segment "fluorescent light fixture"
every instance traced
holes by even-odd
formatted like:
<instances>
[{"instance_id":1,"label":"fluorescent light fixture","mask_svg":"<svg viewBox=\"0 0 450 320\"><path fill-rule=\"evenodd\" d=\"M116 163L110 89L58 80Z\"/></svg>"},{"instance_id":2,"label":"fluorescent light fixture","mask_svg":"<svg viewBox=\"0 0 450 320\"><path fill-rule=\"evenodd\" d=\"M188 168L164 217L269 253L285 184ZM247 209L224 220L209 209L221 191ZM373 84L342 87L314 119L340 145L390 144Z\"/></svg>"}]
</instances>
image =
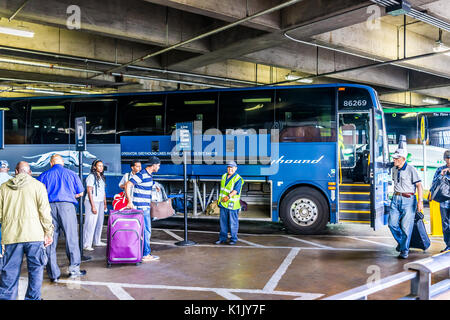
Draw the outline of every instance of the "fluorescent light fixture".
<instances>
[{"instance_id":1,"label":"fluorescent light fixture","mask_svg":"<svg viewBox=\"0 0 450 320\"><path fill-rule=\"evenodd\" d=\"M299 76L291 75L293 74L289 74L285 76L285 79L290 81L294 81L304 83L313 83L313 79L309 78L303 78Z\"/></svg>"},{"instance_id":2,"label":"fluorescent light fixture","mask_svg":"<svg viewBox=\"0 0 450 320\"><path fill-rule=\"evenodd\" d=\"M33 106L32 105L31 110L35 110L39 111L40 110L64 110L65 108L64 106L58 105L56 106Z\"/></svg>"},{"instance_id":3,"label":"fluorescent light fixture","mask_svg":"<svg viewBox=\"0 0 450 320\"><path fill-rule=\"evenodd\" d=\"M434 48L433 46L433 51L437 53L440 52L449 51L443 54L450 56L450 47L446 46L442 41L436 41Z\"/></svg>"},{"instance_id":4,"label":"fluorescent light fixture","mask_svg":"<svg viewBox=\"0 0 450 320\"><path fill-rule=\"evenodd\" d=\"M263 104L259 104L253 107L243 109L246 111L252 111L263 108L264 106Z\"/></svg>"},{"instance_id":5,"label":"fluorescent light fixture","mask_svg":"<svg viewBox=\"0 0 450 320\"><path fill-rule=\"evenodd\" d=\"M137 107L141 107L156 106L161 106L164 104L161 102L139 102L141 103L136 103L131 106Z\"/></svg>"},{"instance_id":6,"label":"fluorescent light fixture","mask_svg":"<svg viewBox=\"0 0 450 320\"><path fill-rule=\"evenodd\" d=\"M47 63L42 63L30 61L13 59L5 58L0 58L0 62L10 63L17 64L34 66L41 67L51 67L51 65Z\"/></svg>"},{"instance_id":7,"label":"fluorescent light fixture","mask_svg":"<svg viewBox=\"0 0 450 320\"><path fill-rule=\"evenodd\" d=\"M40 93L56 95L63 95L66 93L55 91L54 90L50 88L44 89L35 88L31 87L26 87L27 90L31 90L36 93Z\"/></svg>"},{"instance_id":8,"label":"fluorescent light fixture","mask_svg":"<svg viewBox=\"0 0 450 320\"><path fill-rule=\"evenodd\" d=\"M10 109L6 107L0 107L0 111L10 111Z\"/></svg>"},{"instance_id":9,"label":"fluorescent light fixture","mask_svg":"<svg viewBox=\"0 0 450 320\"><path fill-rule=\"evenodd\" d=\"M5 27L0 26L0 33L17 36L30 38L34 37L34 32L22 29L20 29Z\"/></svg>"},{"instance_id":10,"label":"fluorescent light fixture","mask_svg":"<svg viewBox=\"0 0 450 320\"><path fill-rule=\"evenodd\" d=\"M204 105L215 104L215 100L201 100L199 101L184 101L184 104L187 105Z\"/></svg>"},{"instance_id":11,"label":"fluorescent light fixture","mask_svg":"<svg viewBox=\"0 0 450 320\"><path fill-rule=\"evenodd\" d=\"M78 94L91 94L91 92L76 90L72 90L69 92L73 93Z\"/></svg>"},{"instance_id":12,"label":"fluorescent light fixture","mask_svg":"<svg viewBox=\"0 0 450 320\"><path fill-rule=\"evenodd\" d=\"M439 101L436 99L430 98L426 98L422 100L424 103L433 104L439 104Z\"/></svg>"},{"instance_id":13,"label":"fluorescent light fixture","mask_svg":"<svg viewBox=\"0 0 450 320\"><path fill-rule=\"evenodd\" d=\"M251 98L247 99L242 99L242 102L245 103L260 103L271 102L272 100L272 98Z\"/></svg>"},{"instance_id":14,"label":"fluorescent light fixture","mask_svg":"<svg viewBox=\"0 0 450 320\"><path fill-rule=\"evenodd\" d=\"M412 118L417 116L419 114L412 112L411 113L407 113L402 116L401 118L403 119L408 118Z\"/></svg>"}]
</instances>

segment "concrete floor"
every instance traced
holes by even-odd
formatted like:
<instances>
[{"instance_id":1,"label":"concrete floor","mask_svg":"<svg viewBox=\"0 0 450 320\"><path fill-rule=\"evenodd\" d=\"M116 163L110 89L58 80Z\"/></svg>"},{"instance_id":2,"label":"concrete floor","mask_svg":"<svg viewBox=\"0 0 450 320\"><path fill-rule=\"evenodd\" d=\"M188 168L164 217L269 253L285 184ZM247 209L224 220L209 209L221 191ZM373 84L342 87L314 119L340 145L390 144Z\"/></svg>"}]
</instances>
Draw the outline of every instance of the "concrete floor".
<instances>
[{"instance_id":1,"label":"concrete floor","mask_svg":"<svg viewBox=\"0 0 450 320\"><path fill-rule=\"evenodd\" d=\"M376 269L382 278L403 271L403 264L438 253L443 247L442 237L432 237L432 244L426 253L414 249L407 260L398 260L394 241L387 227L375 232L368 225L350 224L330 225L322 235L302 236L287 234L280 224L241 221L239 242L234 246L212 244L218 239L218 220L189 220L188 239L198 243L193 247L178 247L174 243L184 238L183 219L172 218L153 223L152 242L153 254L160 256L160 261L144 263L140 265L116 265L109 269L105 267L105 247L98 247L92 252L84 252L93 259L82 263L82 269L87 269L87 275L79 279L62 278L59 284L50 283L45 273L41 296L46 300L134 300L237 300L266 300L320 299L367 283ZM373 295L368 299L396 299L409 294L409 281L395 287ZM68 263L62 241L58 247L58 259L62 272L66 270ZM18 298L23 297L26 287L26 264L24 263ZM436 274L434 281L438 281L445 276ZM441 295L439 299L450 299L448 295Z\"/></svg>"}]
</instances>

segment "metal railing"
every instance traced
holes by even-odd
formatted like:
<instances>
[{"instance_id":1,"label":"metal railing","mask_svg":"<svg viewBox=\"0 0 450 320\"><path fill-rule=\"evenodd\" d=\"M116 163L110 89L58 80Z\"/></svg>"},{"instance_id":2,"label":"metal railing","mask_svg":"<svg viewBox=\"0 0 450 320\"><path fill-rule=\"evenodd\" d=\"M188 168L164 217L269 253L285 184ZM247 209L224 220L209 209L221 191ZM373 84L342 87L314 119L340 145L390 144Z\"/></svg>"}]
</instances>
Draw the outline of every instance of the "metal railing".
<instances>
[{"instance_id":1,"label":"metal railing","mask_svg":"<svg viewBox=\"0 0 450 320\"><path fill-rule=\"evenodd\" d=\"M450 289L450 250L446 252L423 259L405 264L404 271L382 279L373 283L369 283L365 285L322 299L325 300L366 300L369 295L386 289L407 281L411 281L410 294L400 299L413 300L429 300L438 295ZM441 281L433 285L431 283L431 274L447 270L447 279Z\"/></svg>"}]
</instances>

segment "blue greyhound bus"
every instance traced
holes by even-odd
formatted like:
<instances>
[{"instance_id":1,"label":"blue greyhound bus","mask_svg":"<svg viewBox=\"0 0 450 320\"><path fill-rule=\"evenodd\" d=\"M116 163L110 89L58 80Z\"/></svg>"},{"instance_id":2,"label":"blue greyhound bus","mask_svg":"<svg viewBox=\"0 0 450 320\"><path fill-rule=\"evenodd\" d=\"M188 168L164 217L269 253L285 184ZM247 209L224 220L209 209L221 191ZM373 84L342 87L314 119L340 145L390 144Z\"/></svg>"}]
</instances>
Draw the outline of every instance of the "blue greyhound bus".
<instances>
[{"instance_id":1,"label":"blue greyhound bus","mask_svg":"<svg viewBox=\"0 0 450 320\"><path fill-rule=\"evenodd\" d=\"M214 218L206 214L208 204L217 198L219 181L225 170L225 161L232 159L238 162L238 171L245 181L241 199L247 203L247 211L242 212L240 219L282 222L292 232L302 234L317 234L329 223L349 222L366 223L375 229L386 223L387 190L389 157L383 111L375 91L368 86L348 84L241 88L74 96L7 98L0 100L0 109L5 111L5 149L0 151L0 157L13 164L21 160L29 161L35 175L48 169L50 156L56 152L62 155L67 166L77 172L78 160L74 145L74 118L86 115L88 151L84 152L84 173L88 173L90 165L94 159L101 159L107 167L107 196L109 200L120 191L118 184L122 175L130 170L129 165L133 159L142 160L143 165L151 154L162 158L162 166L155 179L164 185L169 194L179 193L182 187L183 171L174 136L176 123L192 121L194 125L193 150L189 155L188 169L190 196L193 200L192 217Z\"/></svg>"}]
</instances>

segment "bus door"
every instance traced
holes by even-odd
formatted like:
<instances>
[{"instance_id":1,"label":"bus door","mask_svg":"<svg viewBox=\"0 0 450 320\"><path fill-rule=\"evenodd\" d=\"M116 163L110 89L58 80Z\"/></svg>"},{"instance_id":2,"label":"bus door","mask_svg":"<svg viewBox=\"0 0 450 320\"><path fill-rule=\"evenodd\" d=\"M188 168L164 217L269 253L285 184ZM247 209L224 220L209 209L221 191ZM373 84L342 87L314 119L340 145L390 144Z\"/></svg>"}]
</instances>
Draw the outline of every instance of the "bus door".
<instances>
[{"instance_id":1,"label":"bus door","mask_svg":"<svg viewBox=\"0 0 450 320\"><path fill-rule=\"evenodd\" d=\"M353 222L370 224L371 201L370 196L369 170L370 158L370 117L370 112L347 111L338 113L339 126L338 129L338 155L339 177L339 222Z\"/></svg>"},{"instance_id":2,"label":"bus door","mask_svg":"<svg viewBox=\"0 0 450 320\"><path fill-rule=\"evenodd\" d=\"M371 129L372 134L370 135L371 139L371 152L372 158L370 162L370 177L371 199L371 211L370 218L371 226L375 231L384 224L384 217L385 209L384 211L385 199L385 164L385 146L383 118L382 112L380 110L373 108L371 115Z\"/></svg>"}]
</instances>

